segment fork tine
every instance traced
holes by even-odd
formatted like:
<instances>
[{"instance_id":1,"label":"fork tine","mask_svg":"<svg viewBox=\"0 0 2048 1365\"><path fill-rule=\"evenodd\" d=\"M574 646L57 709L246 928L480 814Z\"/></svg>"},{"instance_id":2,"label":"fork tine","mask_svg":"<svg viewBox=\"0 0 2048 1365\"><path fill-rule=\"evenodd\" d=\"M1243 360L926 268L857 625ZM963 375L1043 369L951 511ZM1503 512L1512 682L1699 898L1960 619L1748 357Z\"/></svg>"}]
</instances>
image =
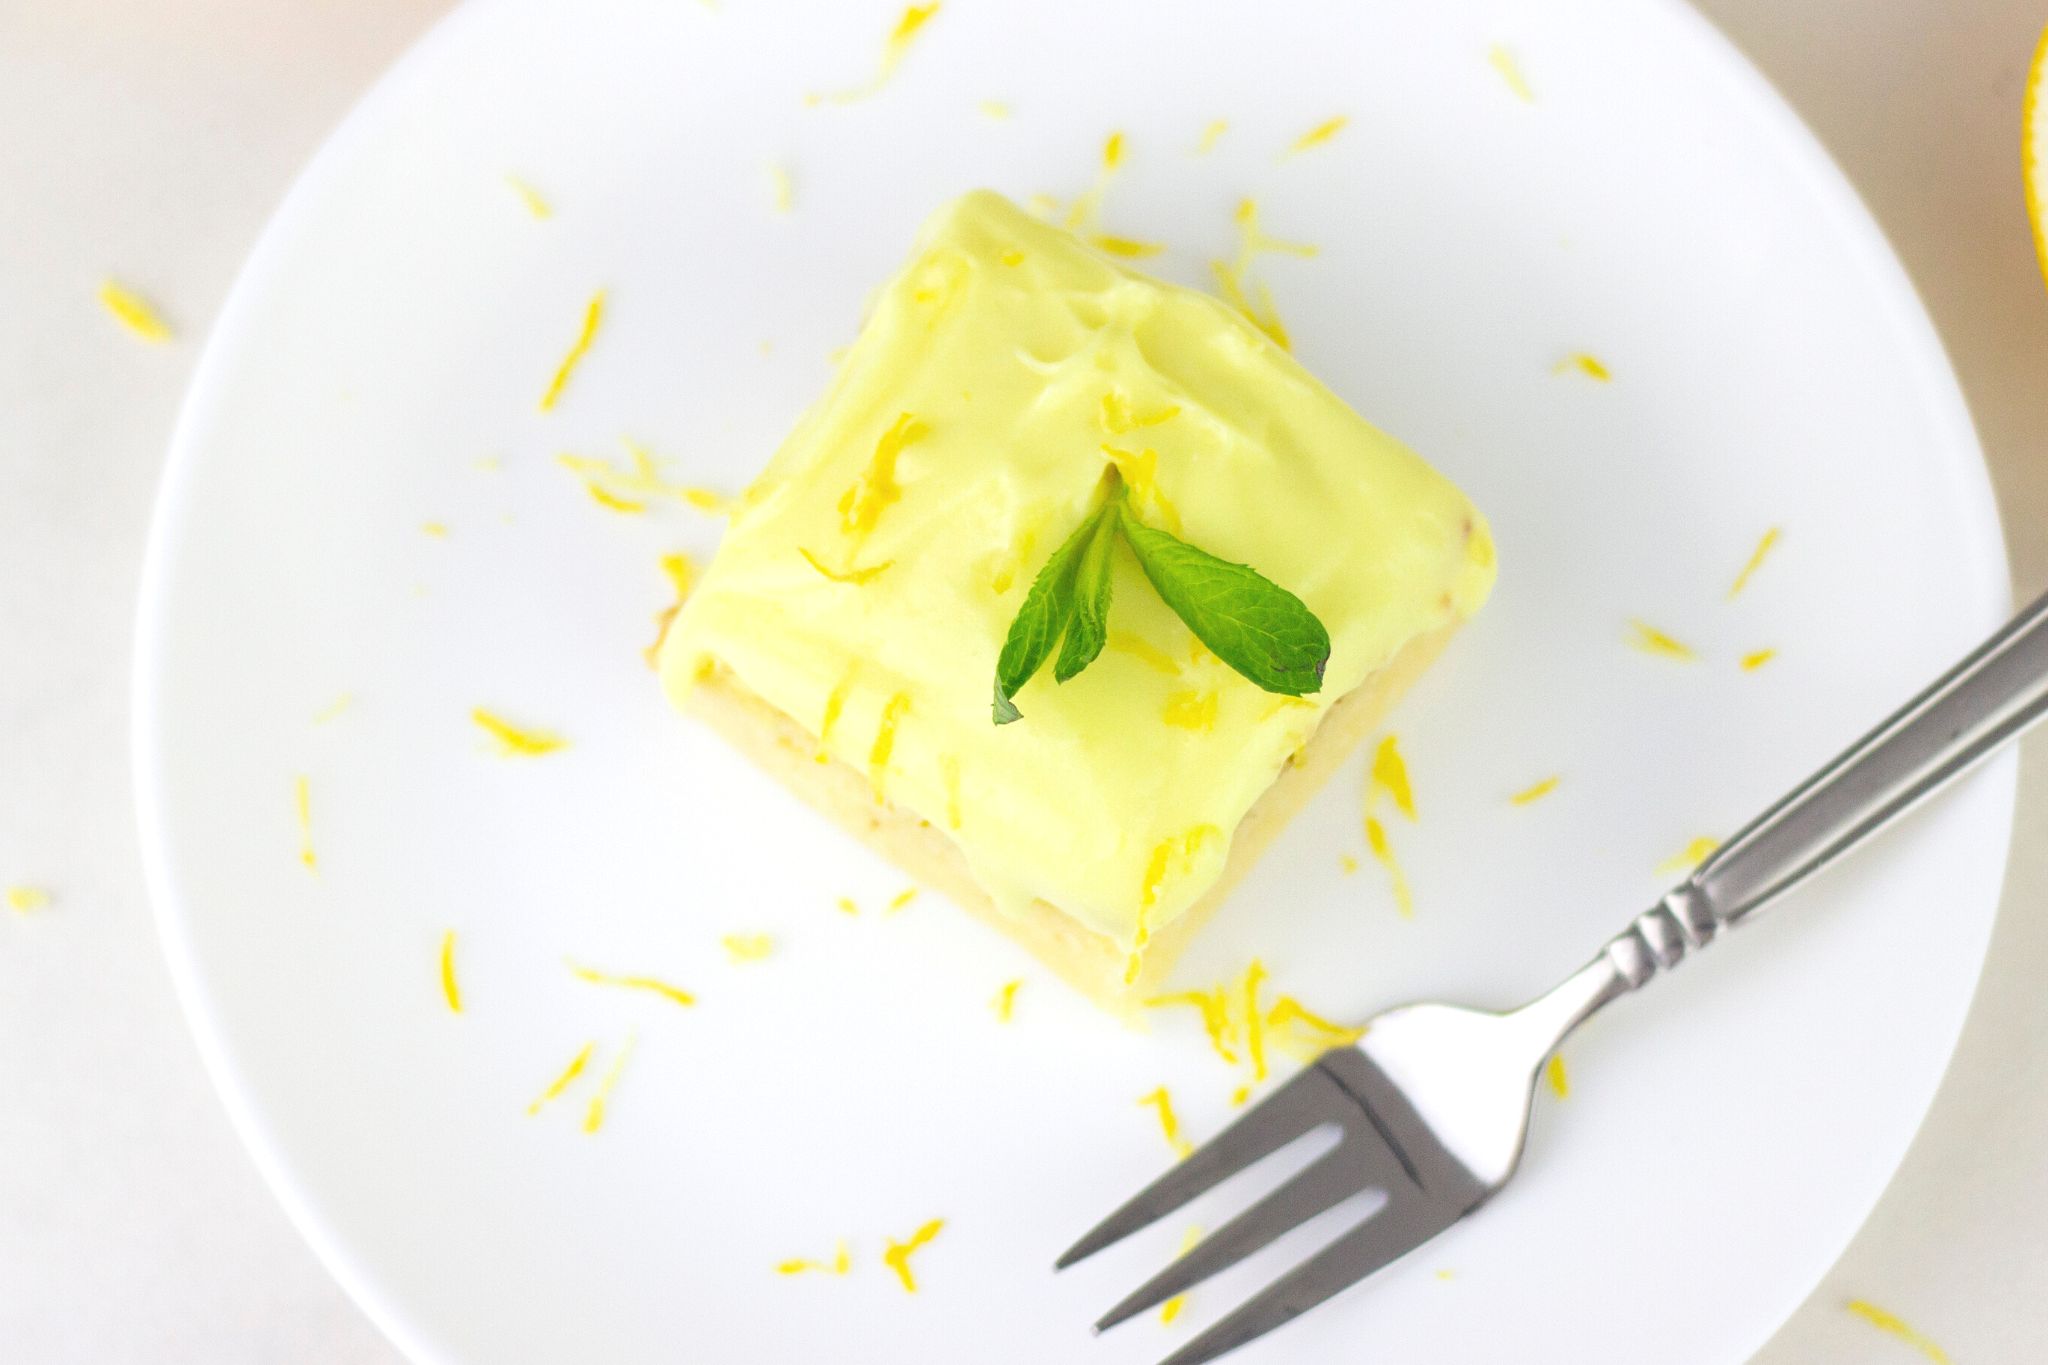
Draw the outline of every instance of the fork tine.
<instances>
[{"instance_id":1,"label":"fork tine","mask_svg":"<svg viewBox=\"0 0 2048 1365\"><path fill-rule=\"evenodd\" d=\"M1373 1184L1370 1161L1362 1159L1356 1149L1371 1140L1362 1135L1348 1133L1345 1140L1205 1239L1110 1310L1094 1327L1099 1333L1168 1300L1245 1258L1309 1219Z\"/></svg>"},{"instance_id":2,"label":"fork tine","mask_svg":"<svg viewBox=\"0 0 2048 1365\"><path fill-rule=\"evenodd\" d=\"M1424 1198L1392 1199L1386 1207L1284 1275L1163 1361L1160 1365L1203 1365L1283 1324L1379 1270L1450 1226L1464 1212Z\"/></svg>"},{"instance_id":3,"label":"fork tine","mask_svg":"<svg viewBox=\"0 0 2048 1365\"><path fill-rule=\"evenodd\" d=\"M1325 1123L1340 1122L1360 1109L1356 1100L1318 1067L1311 1067L1298 1074L1208 1142L1133 1197L1059 1257L1054 1269L1064 1269L1182 1207L1225 1180Z\"/></svg>"}]
</instances>

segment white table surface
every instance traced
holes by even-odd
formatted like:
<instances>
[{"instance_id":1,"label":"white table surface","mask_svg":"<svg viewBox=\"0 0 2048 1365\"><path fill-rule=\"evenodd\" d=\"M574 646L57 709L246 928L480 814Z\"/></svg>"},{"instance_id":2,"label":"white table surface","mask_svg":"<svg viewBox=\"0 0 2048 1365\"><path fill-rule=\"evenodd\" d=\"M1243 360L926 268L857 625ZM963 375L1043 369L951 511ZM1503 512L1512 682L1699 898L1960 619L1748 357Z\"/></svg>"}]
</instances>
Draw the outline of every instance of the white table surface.
<instances>
[{"instance_id":1,"label":"white table surface","mask_svg":"<svg viewBox=\"0 0 2048 1365\"><path fill-rule=\"evenodd\" d=\"M233 273L291 176L377 73L446 7L445 0L5 0L0 5L0 882L47 885L57 901L36 915L0 915L0 1360L388 1364L398 1359L301 1245L234 1140L178 1016L141 887L130 809L126 722L130 627L144 527L175 404ZM2018 112L2025 67L2048 5L2026 0L1707 0L1702 5L1775 80L1843 163L1905 258L1955 358L1993 468L2023 598L2048 585L2048 299L2029 244L2018 174ZM1890 1307L1943 1344L1957 1365L2040 1360L2048 1327L2048 856L2048 736L2024 757L2018 834L1989 966L1953 1068L1906 1164L1843 1260L1756 1362L1911 1362L1912 1351L1842 1310L1858 1296ZM180 333L172 346L146 347L111 325L92 297L108 273L134 282L158 301Z\"/></svg>"}]
</instances>

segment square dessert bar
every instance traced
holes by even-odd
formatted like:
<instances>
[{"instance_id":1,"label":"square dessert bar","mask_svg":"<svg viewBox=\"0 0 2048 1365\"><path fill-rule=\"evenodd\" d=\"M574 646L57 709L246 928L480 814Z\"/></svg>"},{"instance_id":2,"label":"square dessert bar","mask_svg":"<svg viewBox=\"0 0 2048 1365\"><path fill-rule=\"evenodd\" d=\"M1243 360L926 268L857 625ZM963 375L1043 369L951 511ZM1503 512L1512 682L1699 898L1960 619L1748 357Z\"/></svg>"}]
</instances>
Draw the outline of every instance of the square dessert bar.
<instances>
[{"instance_id":1,"label":"square dessert bar","mask_svg":"<svg viewBox=\"0 0 2048 1365\"><path fill-rule=\"evenodd\" d=\"M670 698L910 873L1023 944L1071 983L1111 1008L1143 998L1234 881L1490 592L1495 558L1484 520L1460 492L1408 449L1362 420L1260 330L1216 298L1141 276L990 192L974 192L936 213L902 272L882 291L835 380L739 502L723 544L662 642L658 662ZM1091 666L1062 683L1045 667L1015 695L1022 719L997 726L990 707L997 657L1035 575L1095 507L1113 465L1136 518L1288 589L1325 625L1331 644L1319 691L1300 697L1266 692L1207 650L1153 587L1124 541L1113 545L1107 645Z\"/></svg>"}]
</instances>

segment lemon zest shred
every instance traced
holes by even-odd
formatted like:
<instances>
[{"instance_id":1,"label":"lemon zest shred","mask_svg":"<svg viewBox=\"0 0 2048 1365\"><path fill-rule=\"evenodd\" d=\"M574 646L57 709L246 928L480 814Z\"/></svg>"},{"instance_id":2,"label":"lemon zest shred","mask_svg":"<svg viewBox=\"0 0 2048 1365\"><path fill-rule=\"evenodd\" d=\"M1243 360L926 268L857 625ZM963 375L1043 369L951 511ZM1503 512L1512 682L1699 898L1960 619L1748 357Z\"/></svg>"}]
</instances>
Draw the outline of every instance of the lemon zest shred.
<instances>
[{"instance_id":1,"label":"lemon zest shred","mask_svg":"<svg viewBox=\"0 0 2048 1365\"><path fill-rule=\"evenodd\" d=\"M1184 1292L1165 1301L1160 1307L1159 1316L1162 1324L1172 1324L1184 1309L1189 1295ZM1201 1226L1189 1226L1184 1232L1176 1255L1184 1256L1200 1242L1204 1234Z\"/></svg>"},{"instance_id":2,"label":"lemon zest shred","mask_svg":"<svg viewBox=\"0 0 2048 1365\"><path fill-rule=\"evenodd\" d=\"M823 710L818 735L821 745L829 740L832 731L841 714L855 681L858 667L857 663L851 666L827 696ZM821 753L819 761L825 761Z\"/></svg>"},{"instance_id":3,"label":"lemon zest shred","mask_svg":"<svg viewBox=\"0 0 2048 1365\"><path fill-rule=\"evenodd\" d=\"M762 960L770 956L774 949L774 940L769 934L729 934L722 937L721 943L728 955L729 960L735 964Z\"/></svg>"},{"instance_id":4,"label":"lemon zest shred","mask_svg":"<svg viewBox=\"0 0 2048 1365\"><path fill-rule=\"evenodd\" d=\"M1355 874L1360 868L1361 864L1355 856L1343 853L1340 857L1340 867L1346 875Z\"/></svg>"},{"instance_id":5,"label":"lemon zest shred","mask_svg":"<svg viewBox=\"0 0 2048 1365\"><path fill-rule=\"evenodd\" d=\"M1393 800L1395 807L1412 822L1418 817L1405 760L1399 750L1396 736L1390 733L1383 737L1376 749L1370 768L1370 788L1368 794L1368 805L1373 794L1383 791Z\"/></svg>"},{"instance_id":6,"label":"lemon zest shred","mask_svg":"<svg viewBox=\"0 0 2048 1365\"><path fill-rule=\"evenodd\" d=\"M1560 785L1561 777L1557 775L1551 775L1543 778L1527 787L1516 792L1509 797L1510 803L1517 806L1524 806L1532 804L1550 794Z\"/></svg>"},{"instance_id":7,"label":"lemon zest shred","mask_svg":"<svg viewBox=\"0 0 2048 1365\"><path fill-rule=\"evenodd\" d=\"M693 560L686 553L676 552L662 556L659 562L662 571L669 579L674 591L674 601L656 614L657 630L656 637L642 654L650 667L658 667L659 654L674 620L688 596L694 584L695 568Z\"/></svg>"},{"instance_id":8,"label":"lemon zest shred","mask_svg":"<svg viewBox=\"0 0 2048 1365\"><path fill-rule=\"evenodd\" d=\"M505 757L535 757L559 750L567 746L568 741L560 735L544 729L516 726L485 708L477 707L472 710L471 719L493 739L497 755Z\"/></svg>"},{"instance_id":9,"label":"lemon zest shred","mask_svg":"<svg viewBox=\"0 0 2048 1365\"><path fill-rule=\"evenodd\" d=\"M836 571L828 567L809 549L799 546L799 554L821 575L832 582L857 586L868 582L893 565L895 560L887 560L873 565Z\"/></svg>"},{"instance_id":10,"label":"lemon zest shred","mask_svg":"<svg viewBox=\"0 0 2048 1365\"><path fill-rule=\"evenodd\" d=\"M584 1044L566 1066L537 1098L530 1103L526 1111L529 1116L537 1115L545 1106L561 1096L582 1073L592 1058L598 1046L594 1040Z\"/></svg>"},{"instance_id":11,"label":"lemon zest shred","mask_svg":"<svg viewBox=\"0 0 2048 1365\"><path fill-rule=\"evenodd\" d=\"M1655 870L1657 876L1666 876L1688 874L1717 850L1721 841L1709 836L1701 836L1691 839L1680 852L1658 864Z\"/></svg>"},{"instance_id":12,"label":"lemon zest shred","mask_svg":"<svg viewBox=\"0 0 2048 1365\"><path fill-rule=\"evenodd\" d=\"M1771 662L1778 652L1775 648L1764 648L1744 655L1739 662L1742 670L1753 672Z\"/></svg>"},{"instance_id":13,"label":"lemon zest shred","mask_svg":"<svg viewBox=\"0 0 2048 1365\"><path fill-rule=\"evenodd\" d=\"M765 169L769 180L772 208L778 214L787 215L792 211L794 198L794 186L790 171L779 163L770 165Z\"/></svg>"},{"instance_id":14,"label":"lemon zest shred","mask_svg":"<svg viewBox=\"0 0 2048 1365\"><path fill-rule=\"evenodd\" d=\"M112 279L106 279L100 284L97 297L102 306L128 331L147 342L160 344L173 339L173 330L147 299Z\"/></svg>"},{"instance_id":15,"label":"lemon zest shred","mask_svg":"<svg viewBox=\"0 0 2048 1365\"><path fill-rule=\"evenodd\" d=\"M576 339L559 364L538 405L541 411L550 411L556 406L572 375L592 345L603 317L606 293L600 288L592 296L586 306L581 328Z\"/></svg>"},{"instance_id":16,"label":"lemon zest shred","mask_svg":"<svg viewBox=\"0 0 2048 1365\"><path fill-rule=\"evenodd\" d=\"M1108 634L1106 642L1107 648L1137 659L1153 670L1169 676L1179 675L1180 666L1170 655L1136 635L1128 632L1112 630Z\"/></svg>"},{"instance_id":17,"label":"lemon zest shred","mask_svg":"<svg viewBox=\"0 0 2048 1365\"><path fill-rule=\"evenodd\" d=\"M1164 1138L1178 1157L1184 1158L1193 1152L1194 1146L1184 1135L1168 1089L1163 1085L1141 1097L1137 1102L1140 1107L1150 1107L1156 1110Z\"/></svg>"},{"instance_id":18,"label":"lemon zest shred","mask_svg":"<svg viewBox=\"0 0 2048 1365\"><path fill-rule=\"evenodd\" d=\"M448 929L443 935L439 957L440 979L444 998L451 1012L460 1015L463 1011L462 999L456 974L454 958L457 935L455 929Z\"/></svg>"},{"instance_id":19,"label":"lemon zest shred","mask_svg":"<svg viewBox=\"0 0 2048 1365\"><path fill-rule=\"evenodd\" d=\"M1266 974L1262 961L1254 957L1248 965L1241 980L1240 988L1245 1010L1245 1035L1247 1056L1252 1068L1252 1083L1256 1084L1265 1080L1269 1073L1265 1044L1265 1019L1259 1003L1259 990Z\"/></svg>"},{"instance_id":20,"label":"lemon zest shred","mask_svg":"<svg viewBox=\"0 0 2048 1365\"><path fill-rule=\"evenodd\" d=\"M636 1046L636 1036L630 1035L603 1077L598 1090L589 1100L581 1130L587 1134L595 1134L601 1129L605 1121L609 1101Z\"/></svg>"},{"instance_id":21,"label":"lemon zest shred","mask_svg":"<svg viewBox=\"0 0 2048 1365\"><path fill-rule=\"evenodd\" d=\"M1490 45L1487 56L1489 63L1499 75L1510 91L1525 103L1535 103L1535 96L1511 51L1502 44Z\"/></svg>"},{"instance_id":22,"label":"lemon zest shred","mask_svg":"<svg viewBox=\"0 0 2048 1365\"><path fill-rule=\"evenodd\" d=\"M1748 559L1728 590L1727 597L1732 600L1740 594L1761 566L1781 537L1781 528L1774 526L1765 531Z\"/></svg>"},{"instance_id":23,"label":"lemon zest shred","mask_svg":"<svg viewBox=\"0 0 2048 1365\"><path fill-rule=\"evenodd\" d=\"M1107 234L1096 234L1091 240L1093 245L1108 254L1127 259L1145 259L1162 254L1166 249L1163 243L1144 241Z\"/></svg>"},{"instance_id":24,"label":"lemon zest shred","mask_svg":"<svg viewBox=\"0 0 2048 1365\"><path fill-rule=\"evenodd\" d=\"M851 897L841 896L836 899L836 908L841 912L851 917L857 917L859 913L859 906Z\"/></svg>"},{"instance_id":25,"label":"lemon zest shred","mask_svg":"<svg viewBox=\"0 0 2048 1365\"><path fill-rule=\"evenodd\" d=\"M1276 253L1310 257L1318 253L1316 245L1272 237L1260 227L1256 200L1249 198L1241 200L1233 216L1241 237L1238 253L1233 262L1211 261L1220 296L1284 350L1291 350L1291 340L1273 302L1270 290L1263 282L1257 284L1258 298L1255 302L1250 293L1251 272L1259 255Z\"/></svg>"},{"instance_id":26,"label":"lemon zest shred","mask_svg":"<svg viewBox=\"0 0 2048 1365\"><path fill-rule=\"evenodd\" d=\"M889 698L882 711L868 761L870 782L876 801L882 799L887 766L893 752L898 724L911 705L908 693L897 692Z\"/></svg>"},{"instance_id":27,"label":"lemon zest shred","mask_svg":"<svg viewBox=\"0 0 2048 1365\"><path fill-rule=\"evenodd\" d=\"M51 901L51 895L43 888L20 884L7 887L4 894L6 903L10 910L20 913L28 913L47 907Z\"/></svg>"},{"instance_id":28,"label":"lemon zest shred","mask_svg":"<svg viewBox=\"0 0 2048 1365\"><path fill-rule=\"evenodd\" d=\"M1104 443L1101 448L1118 470L1128 488L1130 496L1144 504L1166 524L1165 529L1178 535L1182 528L1178 510L1160 489L1157 478L1158 452L1148 447L1136 452Z\"/></svg>"},{"instance_id":29,"label":"lemon zest shred","mask_svg":"<svg viewBox=\"0 0 2048 1365\"><path fill-rule=\"evenodd\" d=\"M979 102L977 108L985 116L994 120L1003 121L1008 120L1012 115L1012 110L1007 103L996 100L984 100Z\"/></svg>"},{"instance_id":30,"label":"lemon zest shred","mask_svg":"<svg viewBox=\"0 0 2048 1365\"><path fill-rule=\"evenodd\" d=\"M1002 251L998 258L1001 264L1007 267L1014 267L1023 263L1026 258L1022 251L1014 248L1009 248Z\"/></svg>"},{"instance_id":31,"label":"lemon zest shred","mask_svg":"<svg viewBox=\"0 0 2048 1365\"><path fill-rule=\"evenodd\" d=\"M311 814L310 783L309 778L303 774L295 777L293 788L294 811L300 835L299 859L309 871L317 871L317 855L313 844Z\"/></svg>"},{"instance_id":32,"label":"lemon zest shred","mask_svg":"<svg viewBox=\"0 0 2048 1365\"><path fill-rule=\"evenodd\" d=\"M1398 913L1404 920L1413 918L1414 908L1411 888L1381 822L1369 814L1364 822L1369 846L1374 857L1387 872Z\"/></svg>"},{"instance_id":33,"label":"lemon zest shred","mask_svg":"<svg viewBox=\"0 0 2048 1365\"><path fill-rule=\"evenodd\" d=\"M1002 985L993 1000L993 1009L999 1021L1009 1023L1013 1018L1016 995L1024 980L1020 978L1006 982Z\"/></svg>"},{"instance_id":34,"label":"lemon zest shred","mask_svg":"<svg viewBox=\"0 0 2048 1365\"><path fill-rule=\"evenodd\" d=\"M960 762L957 754L946 754L940 760L941 773L946 799L946 821L949 829L957 831L961 828L962 817L960 793Z\"/></svg>"},{"instance_id":35,"label":"lemon zest shred","mask_svg":"<svg viewBox=\"0 0 2048 1365\"><path fill-rule=\"evenodd\" d=\"M1228 121L1219 119L1212 121L1206 125L1195 148L1195 154L1200 155L1212 151L1218 141L1228 129Z\"/></svg>"},{"instance_id":36,"label":"lemon zest shred","mask_svg":"<svg viewBox=\"0 0 2048 1365\"><path fill-rule=\"evenodd\" d=\"M1303 1030L1311 1034L1321 1049L1348 1046L1366 1035L1366 1027L1340 1025L1309 1009L1291 995L1281 995L1266 1013L1264 1027L1268 1035L1284 1039Z\"/></svg>"},{"instance_id":37,"label":"lemon zest shred","mask_svg":"<svg viewBox=\"0 0 2048 1365\"><path fill-rule=\"evenodd\" d=\"M1596 356L1585 352L1574 352L1568 354L1553 366L1553 373L1560 374L1575 372L1600 383L1612 382L1612 374L1610 368Z\"/></svg>"},{"instance_id":38,"label":"lemon zest shred","mask_svg":"<svg viewBox=\"0 0 2048 1365\"><path fill-rule=\"evenodd\" d=\"M895 478L896 461L902 450L928 433L930 429L912 413L902 412L879 439L867 468L842 495L837 505L843 533L859 539L872 532L884 510L900 499L902 490Z\"/></svg>"},{"instance_id":39,"label":"lemon zest shred","mask_svg":"<svg viewBox=\"0 0 2048 1365\"><path fill-rule=\"evenodd\" d=\"M334 719L351 707L355 700L354 693L345 693L312 716L312 725L323 725Z\"/></svg>"},{"instance_id":40,"label":"lemon zest shred","mask_svg":"<svg viewBox=\"0 0 2048 1365\"><path fill-rule=\"evenodd\" d=\"M1560 1100L1570 1097L1570 1081L1565 1061L1561 1054L1554 1054L1549 1060L1545 1068L1546 1080L1554 1095Z\"/></svg>"},{"instance_id":41,"label":"lemon zest shred","mask_svg":"<svg viewBox=\"0 0 2048 1365\"><path fill-rule=\"evenodd\" d=\"M1111 434L1122 434L1136 428L1160 425L1178 415L1182 409L1177 404L1168 404L1156 409L1141 411L1134 409L1120 389L1110 389L1103 394L1100 403L1100 421L1105 431Z\"/></svg>"},{"instance_id":42,"label":"lemon zest shred","mask_svg":"<svg viewBox=\"0 0 2048 1365\"><path fill-rule=\"evenodd\" d=\"M812 106L822 103L845 104L860 101L880 91L891 79L919 32L942 7L936 1L930 4L909 6L903 13L885 40L882 56L874 73L868 80L856 86L836 92L816 92L806 95L805 103Z\"/></svg>"},{"instance_id":43,"label":"lemon zest shred","mask_svg":"<svg viewBox=\"0 0 2048 1365\"><path fill-rule=\"evenodd\" d=\"M1108 135L1105 141L1096 178L1089 188L1076 198L1066 213L1065 226L1078 235L1092 235L1098 228L1102 202L1122 163L1124 152L1124 134L1119 130ZM1056 200L1051 207L1056 211Z\"/></svg>"},{"instance_id":44,"label":"lemon zest shred","mask_svg":"<svg viewBox=\"0 0 2048 1365\"><path fill-rule=\"evenodd\" d=\"M907 1241L900 1242L890 1239L886 1243L882 1258L885 1265L895 1272L906 1292L915 1294L917 1287L910 1265L910 1255L937 1237L944 1225L944 1219L933 1219L920 1226Z\"/></svg>"},{"instance_id":45,"label":"lemon zest shred","mask_svg":"<svg viewBox=\"0 0 2048 1365\"><path fill-rule=\"evenodd\" d=\"M850 1273L852 1263L850 1250L846 1241L842 1239L837 1242L834 1255L830 1262L798 1258L777 1263L776 1272L781 1275L789 1276L810 1272L839 1276L844 1276Z\"/></svg>"},{"instance_id":46,"label":"lemon zest shred","mask_svg":"<svg viewBox=\"0 0 2048 1365\"><path fill-rule=\"evenodd\" d=\"M1290 144L1286 156L1292 156L1328 142L1344 130L1350 121L1348 116L1339 115L1328 119L1301 135Z\"/></svg>"},{"instance_id":47,"label":"lemon zest shred","mask_svg":"<svg viewBox=\"0 0 2048 1365\"><path fill-rule=\"evenodd\" d=\"M654 499L672 499L709 515L723 515L731 509L731 500L713 490L664 480L654 454L636 440L623 440L631 465L622 466L602 458L564 454L557 455L557 463L572 473L592 499L608 509L629 514L644 513Z\"/></svg>"},{"instance_id":48,"label":"lemon zest shred","mask_svg":"<svg viewBox=\"0 0 2048 1365\"><path fill-rule=\"evenodd\" d=\"M1878 1330L1892 1336L1916 1350L1935 1365L1950 1365L1949 1357L1939 1345L1896 1315L1867 1300L1855 1299L1845 1305L1846 1310L1867 1322Z\"/></svg>"},{"instance_id":49,"label":"lemon zest shred","mask_svg":"<svg viewBox=\"0 0 2048 1365\"><path fill-rule=\"evenodd\" d=\"M553 217L553 207L546 197L529 182L516 175L506 174L505 181L518 197L530 216L536 220L545 220Z\"/></svg>"},{"instance_id":50,"label":"lemon zest shred","mask_svg":"<svg viewBox=\"0 0 2048 1365\"><path fill-rule=\"evenodd\" d=\"M885 913L893 913L901 911L913 902L919 894L919 887L912 886L901 891L889 901L885 909Z\"/></svg>"},{"instance_id":51,"label":"lemon zest shred","mask_svg":"<svg viewBox=\"0 0 2048 1365\"><path fill-rule=\"evenodd\" d=\"M1668 634L1638 619L1629 621L1630 631L1628 642L1632 647L1646 654L1688 662L1697 660L1698 655L1692 648Z\"/></svg>"},{"instance_id":52,"label":"lemon zest shred","mask_svg":"<svg viewBox=\"0 0 2048 1365\"><path fill-rule=\"evenodd\" d=\"M1234 1107L1241 1107L1248 1101L1251 1091L1251 1086L1247 1084L1238 1086L1232 1093L1229 1103Z\"/></svg>"},{"instance_id":53,"label":"lemon zest shred","mask_svg":"<svg viewBox=\"0 0 2048 1365\"><path fill-rule=\"evenodd\" d=\"M1170 694L1164 704L1162 717L1166 725L1194 732L1212 732L1216 725L1220 694L1213 690L1184 690Z\"/></svg>"},{"instance_id":54,"label":"lemon zest shred","mask_svg":"<svg viewBox=\"0 0 2048 1365\"><path fill-rule=\"evenodd\" d=\"M654 977L643 975L610 973L570 961L566 964L577 978L590 984L627 989L647 991L661 996L680 1006L692 1006L696 1004L694 994Z\"/></svg>"}]
</instances>

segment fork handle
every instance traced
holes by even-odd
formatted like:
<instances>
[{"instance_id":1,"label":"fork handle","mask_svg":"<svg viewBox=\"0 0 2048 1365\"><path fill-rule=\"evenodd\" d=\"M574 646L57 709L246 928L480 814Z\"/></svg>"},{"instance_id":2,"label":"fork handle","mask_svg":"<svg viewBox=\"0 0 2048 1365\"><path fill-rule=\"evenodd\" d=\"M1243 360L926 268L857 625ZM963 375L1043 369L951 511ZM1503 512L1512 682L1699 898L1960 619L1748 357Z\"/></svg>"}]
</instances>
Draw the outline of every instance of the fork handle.
<instances>
[{"instance_id":1,"label":"fork handle","mask_svg":"<svg viewBox=\"0 0 2048 1365\"><path fill-rule=\"evenodd\" d=\"M1942 677L1733 836L1606 949L1605 956L1633 988L1727 928L1739 923L1865 840L2048 714L2048 594L2028 606Z\"/></svg>"}]
</instances>

